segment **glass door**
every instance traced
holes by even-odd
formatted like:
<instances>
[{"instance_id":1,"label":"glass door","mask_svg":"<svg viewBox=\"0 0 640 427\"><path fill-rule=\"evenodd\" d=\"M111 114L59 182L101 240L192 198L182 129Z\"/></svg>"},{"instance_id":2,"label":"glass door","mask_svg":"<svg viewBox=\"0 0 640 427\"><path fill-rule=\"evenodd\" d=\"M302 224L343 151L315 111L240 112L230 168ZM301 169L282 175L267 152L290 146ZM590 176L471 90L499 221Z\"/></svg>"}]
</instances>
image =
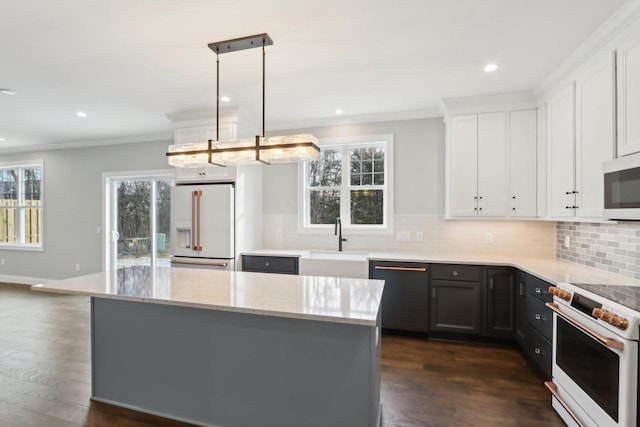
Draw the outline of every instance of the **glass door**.
<instances>
[{"instance_id":1,"label":"glass door","mask_svg":"<svg viewBox=\"0 0 640 427\"><path fill-rule=\"evenodd\" d=\"M115 176L106 178L106 191L108 195L105 218L106 242L106 253L105 266L107 270L133 266L170 266L170 189L174 184L173 175L140 175L131 177L123 176Z\"/></svg>"}]
</instances>

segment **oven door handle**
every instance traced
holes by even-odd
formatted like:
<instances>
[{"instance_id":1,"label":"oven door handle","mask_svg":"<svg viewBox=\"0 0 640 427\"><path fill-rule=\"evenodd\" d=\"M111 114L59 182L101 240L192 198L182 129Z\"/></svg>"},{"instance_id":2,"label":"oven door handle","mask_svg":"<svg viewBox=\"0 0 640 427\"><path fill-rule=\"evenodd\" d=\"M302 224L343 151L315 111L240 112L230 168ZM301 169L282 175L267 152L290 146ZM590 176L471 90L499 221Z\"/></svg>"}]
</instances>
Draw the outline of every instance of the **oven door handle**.
<instances>
[{"instance_id":1,"label":"oven door handle","mask_svg":"<svg viewBox=\"0 0 640 427\"><path fill-rule=\"evenodd\" d=\"M544 304L555 313L559 316L595 339L602 344L608 347L621 350L624 350L624 343L611 338L606 337L600 334L586 326L562 312L557 304L548 302Z\"/></svg>"},{"instance_id":2,"label":"oven door handle","mask_svg":"<svg viewBox=\"0 0 640 427\"><path fill-rule=\"evenodd\" d=\"M547 381L543 383L545 386L552 394L562 406L578 425L580 427L585 427L584 425L573 412L570 408L562 399L559 395L557 390L557 386L551 381Z\"/></svg>"}]
</instances>

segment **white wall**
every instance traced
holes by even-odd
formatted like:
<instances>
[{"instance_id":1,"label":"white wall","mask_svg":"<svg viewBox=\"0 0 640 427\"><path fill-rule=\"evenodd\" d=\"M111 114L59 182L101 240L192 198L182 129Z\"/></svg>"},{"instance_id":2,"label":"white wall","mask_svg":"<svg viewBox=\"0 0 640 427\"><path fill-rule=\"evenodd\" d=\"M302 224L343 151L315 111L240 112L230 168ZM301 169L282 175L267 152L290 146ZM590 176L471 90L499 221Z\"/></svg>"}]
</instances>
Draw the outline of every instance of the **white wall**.
<instances>
[{"instance_id":1,"label":"white wall","mask_svg":"<svg viewBox=\"0 0 640 427\"><path fill-rule=\"evenodd\" d=\"M10 281L12 277L25 278L59 279L101 271L102 265L102 236L96 233L96 227L102 226L102 173L107 172L156 169L167 169L166 150L171 141L150 142L83 148L54 150L1 155L0 162L17 162L34 159L44 159L44 209L43 232L44 251L40 252L0 249L0 258L5 258L5 265L0 265L0 280ZM75 264L81 264L81 272L75 271Z\"/></svg>"}]
</instances>

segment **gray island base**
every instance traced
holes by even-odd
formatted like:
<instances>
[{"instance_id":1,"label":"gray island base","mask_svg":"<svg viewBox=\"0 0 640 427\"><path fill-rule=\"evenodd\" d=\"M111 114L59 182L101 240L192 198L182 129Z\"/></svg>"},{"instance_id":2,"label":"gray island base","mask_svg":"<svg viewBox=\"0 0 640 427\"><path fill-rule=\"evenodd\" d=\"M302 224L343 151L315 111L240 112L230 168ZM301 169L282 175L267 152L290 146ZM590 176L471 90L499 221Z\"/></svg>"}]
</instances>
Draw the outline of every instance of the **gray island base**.
<instances>
[{"instance_id":1,"label":"gray island base","mask_svg":"<svg viewBox=\"0 0 640 427\"><path fill-rule=\"evenodd\" d=\"M333 322L322 307L309 308L310 290L329 298L332 294L318 291L319 281L299 287L307 313L276 315L255 314L256 306L243 311L240 307L213 308L190 306L182 300L177 304L161 302L149 296L142 300L120 294L111 287L109 296L101 296L99 292L91 291L92 353L92 399L200 425L231 427L259 426L264 427L327 427L372 427L380 425L380 322L379 299L383 286L382 282L361 280L362 284L377 290L374 294L363 292L354 279L334 279L332 304ZM42 285L37 290L79 294L77 284L66 288L59 283ZM237 275L244 275L242 289L249 290L248 279L260 281L262 274L234 272L236 292L239 288ZM370 306L371 312L357 319L341 317L350 307L354 312ZM162 274L181 274L178 267ZM366 299L367 305L357 301L358 295ZM274 293L283 296L282 285ZM236 293L234 299L251 300L247 295L240 299ZM166 291L153 293L168 295Z\"/></svg>"}]
</instances>

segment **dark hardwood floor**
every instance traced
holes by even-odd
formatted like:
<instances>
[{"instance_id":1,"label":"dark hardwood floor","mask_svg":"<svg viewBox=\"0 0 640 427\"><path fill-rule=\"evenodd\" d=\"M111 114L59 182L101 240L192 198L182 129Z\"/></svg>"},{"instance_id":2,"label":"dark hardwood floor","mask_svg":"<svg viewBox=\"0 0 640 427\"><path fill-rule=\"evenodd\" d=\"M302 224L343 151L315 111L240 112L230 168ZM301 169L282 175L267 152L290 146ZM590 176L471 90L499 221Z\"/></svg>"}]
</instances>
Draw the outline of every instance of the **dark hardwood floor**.
<instances>
[{"instance_id":1,"label":"dark hardwood floor","mask_svg":"<svg viewBox=\"0 0 640 427\"><path fill-rule=\"evenodd\" d=\"M91 384L90 361L90 323L88 298L31 292L27 286L0 285L0 426L44 426L48 427L97 426L182 426L186 424L90 401ZM562 422L551 408L549 395L544 388L541 380L526 364L519 352L515 348L464 344L389 336L384 336L382 341L383 357L382 379L383 427L449 426L564 426Z\"/></svg>"}]
</instances>

